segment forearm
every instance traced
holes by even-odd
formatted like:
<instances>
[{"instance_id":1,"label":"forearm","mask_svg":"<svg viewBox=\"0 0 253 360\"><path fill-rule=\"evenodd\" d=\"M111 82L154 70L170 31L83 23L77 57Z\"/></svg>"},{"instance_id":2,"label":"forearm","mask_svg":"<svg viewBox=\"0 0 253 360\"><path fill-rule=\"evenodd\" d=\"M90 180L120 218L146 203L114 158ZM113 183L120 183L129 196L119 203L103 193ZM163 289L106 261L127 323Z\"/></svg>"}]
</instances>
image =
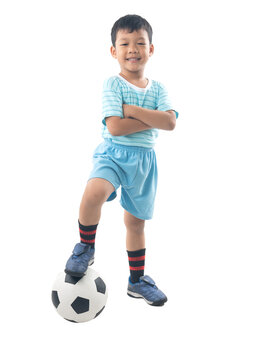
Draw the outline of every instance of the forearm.
<instances>
[{"instance_id":1,"label":"forearm","mask_svg":"<svg viewBox=\"0 0 253 360\"><path fill-rule=\"evenodd\" d=\"M114 136L122 136L147 130L152 128L150 125L146 124L140 120L132 118L117 118L111 117L106 120L107 127L110 133Z\"/></svg>"},{"instance_id":2,"label":"forearm","mask_svg":"<svg viewBox=\"0 0 253 360\"><path fill-rule=\"evenodd\" d=\"M128 116L130 116L141 121L150 126L154 128L166 130L173 130L175 126L176 122L176 116L174 112L175 111L168 111L170 112L164 111L152 110L144 108L138 106L130 105L127 111L128 112Z\"/></svg>"}]
</instances>

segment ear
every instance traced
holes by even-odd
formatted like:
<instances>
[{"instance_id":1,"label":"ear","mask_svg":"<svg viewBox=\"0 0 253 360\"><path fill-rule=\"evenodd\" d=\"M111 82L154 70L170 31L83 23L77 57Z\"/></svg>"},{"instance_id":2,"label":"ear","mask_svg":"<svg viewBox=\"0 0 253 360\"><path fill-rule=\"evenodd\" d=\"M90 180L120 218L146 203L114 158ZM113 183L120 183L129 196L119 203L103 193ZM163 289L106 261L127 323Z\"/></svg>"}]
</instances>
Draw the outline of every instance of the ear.
<instances>
[{"instance_id":1,"label":"ear","mask_svg":"<svg viewBox=\"0 0 253 360\"><path fill-rule=\"evenodd\" d=\"M152 44L150 44L149 53L150 58L153 54L154 52L154 45Z\"/></svg>"},{"instance_id":2,"label":"ear","mask_svg":"<svg viewBox=\"0 0 253 360\"><path fill-rule=\"evenodd\" d=\"M112 56L116 59L117 57L116 52L116 48L113 46L111 46L110 51Z\"/></svg>"}]
</instances>

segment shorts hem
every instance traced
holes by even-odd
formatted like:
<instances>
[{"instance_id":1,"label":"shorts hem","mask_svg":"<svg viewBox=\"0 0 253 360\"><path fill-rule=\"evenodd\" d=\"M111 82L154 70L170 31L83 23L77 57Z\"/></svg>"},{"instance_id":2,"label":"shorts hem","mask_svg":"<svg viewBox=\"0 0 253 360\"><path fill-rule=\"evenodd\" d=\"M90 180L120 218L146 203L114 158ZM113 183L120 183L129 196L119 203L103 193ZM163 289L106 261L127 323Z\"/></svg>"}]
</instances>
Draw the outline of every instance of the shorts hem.
<instances>
[{"instance_id":1,"label":"shorts hem","mask_svg":"<svg viewBox=\"0 0 253 360\"><path fill-rule=\"evenodd\" d=\"M119 187L120 186L116 186L113 182L113 181L103 176L99 176L98 174L98 176L94 175L92 175L88 178L87 182L92 179L97 178L103 179L109 182L113 185L115 192Z\"/></svg>"},{"instance_id":2,"label":"shorts hem","mask_svg":"<svg viewBox=\"0 0 253 360\"><path fill-rule=\"evenodd\" d=\"M131 210L131 212L128 208L127 210L127 206L123 205L122 201L120 201L120 203L123 208L124 209L130 213L137 218L143 220L151 220L153 217L153 213L151 217L149 216L140 216L138 213Z\"/></svg>"}]
</instances>

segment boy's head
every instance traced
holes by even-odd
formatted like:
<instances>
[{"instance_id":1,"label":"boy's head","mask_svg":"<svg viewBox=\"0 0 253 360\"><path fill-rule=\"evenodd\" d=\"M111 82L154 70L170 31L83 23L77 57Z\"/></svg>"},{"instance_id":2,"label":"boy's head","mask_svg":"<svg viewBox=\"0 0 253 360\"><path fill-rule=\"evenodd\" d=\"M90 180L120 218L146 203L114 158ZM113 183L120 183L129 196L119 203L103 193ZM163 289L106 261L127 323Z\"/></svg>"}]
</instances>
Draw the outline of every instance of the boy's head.
<instances>
[{"instance_id":1,"label":"boy's head","mask_svg":"<svg viewBox=\"0 0 253 360\"><path fill-rule=\"evenodd\" d=\"M142 77L146 63L154 51L154 47L152 43L152 29L149 23L141 17L137 15L126 15L115 22L112 29L111 34L112 44L111 49L111 53L114 58L117 59L121 68L121 72L126 75L134 72L136 77Z\"/></svg>"},{"instance_id":2,"label":"boy's head","mask_svg":"<svg viewBox=\"0 0 253 360\"><path fill-rule=\"evenodd\" d=\"M153 33L151 25L147 22L147 20L137 15L127 15L123 17L122 17L116 21L112 28L111 32L111 36L112 44L115 48L116 42L117 34L119 30L127 30L130 34L134 31L138 31L138 30L142 29L146 31L149 39L149 43L152 44L152 35Z\"/></svg>"}]
</instances>

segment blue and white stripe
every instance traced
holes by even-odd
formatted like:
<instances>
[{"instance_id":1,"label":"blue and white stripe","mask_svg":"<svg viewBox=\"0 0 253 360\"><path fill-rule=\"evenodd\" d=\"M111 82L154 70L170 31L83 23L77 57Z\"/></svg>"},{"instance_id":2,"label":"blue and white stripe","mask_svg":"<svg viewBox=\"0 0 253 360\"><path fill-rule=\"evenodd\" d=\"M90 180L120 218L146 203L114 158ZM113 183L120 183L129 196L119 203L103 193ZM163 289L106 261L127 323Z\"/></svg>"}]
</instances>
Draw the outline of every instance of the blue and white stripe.
<instances>
[{"instance_id":1,"label":"blue and white stripe","mask_svg":"<svg viewBox=\"0 0 253 360\"><path fill-rule=\"evenodd\" d=\"M134 105L153 110L167 111L173 109L168 96L166 88L158 81L150 80L146 88L140 88L130 83L119 75L117 75L105 80L103 88L102 99L102 122L103 124L102 135L105 139L109 138L114 142L120 144L133 146L152 147L155 145L155 141L158 135L158 129L152 129L124 136L112 136L107 128L105 118L112 116L118 116L124 118L122 106L124 104ZM176 111L176 115L178 118L178 114Z\"/></svg>"}]
</instances>

